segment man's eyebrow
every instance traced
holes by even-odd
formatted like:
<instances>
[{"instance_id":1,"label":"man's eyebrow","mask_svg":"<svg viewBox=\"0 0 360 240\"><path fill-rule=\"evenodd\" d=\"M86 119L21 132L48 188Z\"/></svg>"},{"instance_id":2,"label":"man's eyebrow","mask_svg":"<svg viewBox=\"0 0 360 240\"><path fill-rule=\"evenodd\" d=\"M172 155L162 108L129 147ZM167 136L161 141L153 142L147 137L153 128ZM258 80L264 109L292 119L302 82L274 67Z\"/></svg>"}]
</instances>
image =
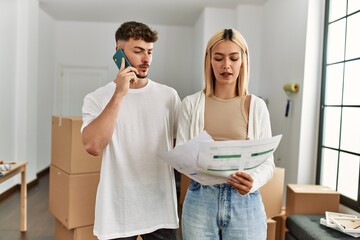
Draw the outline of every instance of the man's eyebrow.
<instances>
[{"instance_id":1,"label":"man's eyebrow","mask_svg":"<svg viewBox=\"0 0 360 240\"><path fill-rule=\"evenodd\" d=\"M154 48L148 49L147 49L137 46L135 46L133 47L142 51L152 51L153 49Z\"/></svg>"}]
</instances>

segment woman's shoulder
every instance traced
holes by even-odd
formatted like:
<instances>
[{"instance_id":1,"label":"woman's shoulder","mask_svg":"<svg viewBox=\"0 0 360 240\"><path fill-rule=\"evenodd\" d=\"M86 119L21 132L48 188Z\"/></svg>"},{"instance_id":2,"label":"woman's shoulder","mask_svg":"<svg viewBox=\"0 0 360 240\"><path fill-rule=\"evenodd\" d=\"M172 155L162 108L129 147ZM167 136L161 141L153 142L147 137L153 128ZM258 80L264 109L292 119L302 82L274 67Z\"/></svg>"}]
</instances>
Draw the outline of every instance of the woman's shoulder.
<instances>
[{"instance_id":1,"label":"woman's shoulder","mask_svg":"<svg viewBox=\"0 0 360 240\"><path fill-rule=\"evenodd\" d=\"M204 95L203 91L200 91L193 94L187 96L183 99L181 104L183 109L187 109L187 111L192 111L195 109L201 109L204 104Z\"/></svg>"},{"instance_id":2,"label":"woman's shoulder","mask_svg":"<svg viewBox=\"0 0 360 240\"><path fill-rule=\"evenodd\" d=\"M193 102L191 103L199 101L203 96L204 98L204 95L203 91L199 91L195 93L187 96L183 99L183 102Z\"/></svg>"},{"instance_id":3,"label":"woman's shoulder","mask_svg":"<svg viewBox=\"0 0 360 240\"><path fill-rule=\"evenodd\" d=\"M250 109L253 109L253 111L262 112L266 110L267 112L267 105L263 98L259 97L255 95L249 95L251 96L250 105Z\"/></svg>"},{"instance_id":4,"label":"woman's shoulder","mask_svg":"<svg viewBox=\"0 0 360 240\"><path fill-rule=\"evenodd\" d=\"M252 98L251 99L250 101L255 104L266 105L266 103L263 98L260 97L252 94L248 95Z\"/></svg>"}]
</instances>

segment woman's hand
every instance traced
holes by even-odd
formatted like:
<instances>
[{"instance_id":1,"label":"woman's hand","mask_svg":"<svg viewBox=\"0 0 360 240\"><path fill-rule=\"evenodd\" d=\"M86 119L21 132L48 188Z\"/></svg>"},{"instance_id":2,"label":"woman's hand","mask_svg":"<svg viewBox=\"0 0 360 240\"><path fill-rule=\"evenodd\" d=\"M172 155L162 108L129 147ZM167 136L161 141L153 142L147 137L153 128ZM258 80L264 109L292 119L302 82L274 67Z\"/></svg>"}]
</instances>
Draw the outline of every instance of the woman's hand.
<instances>
[{"instance_id":1,"label":"woman's hand","mask_svg":"<svg viewBox=\"0 0 360 240\"><path fill-rule=\"evenodd\" d=\"M233 174L232 174L230 178L228 179L227 180L229 184L236 188L241 195L245 195L249 193L252 188L253 184L253 179L249 174L242 172L237 172Z\"/></svg>"}]
</instances>

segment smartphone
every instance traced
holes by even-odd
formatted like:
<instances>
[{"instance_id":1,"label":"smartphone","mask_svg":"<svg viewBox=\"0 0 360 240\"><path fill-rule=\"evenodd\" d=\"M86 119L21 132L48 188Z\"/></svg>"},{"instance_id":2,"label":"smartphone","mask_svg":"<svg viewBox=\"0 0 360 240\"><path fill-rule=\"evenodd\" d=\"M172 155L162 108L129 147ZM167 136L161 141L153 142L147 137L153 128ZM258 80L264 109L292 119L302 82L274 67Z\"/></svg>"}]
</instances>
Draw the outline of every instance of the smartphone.
<instances>
[{"instance_id":1,"label":"smartphone","mask_svg":"<svg viewBox=\"0 0 360 240\"><path fill-rule=\"evenodd\" d=\"M121 66L121 62L123 57L125 60L125 68L132 65L130 63L129 61L121 48L119 48L115 54L114 53L113 59L115 63L118 67L119 69Z\"/></svg>"}]
</instances>

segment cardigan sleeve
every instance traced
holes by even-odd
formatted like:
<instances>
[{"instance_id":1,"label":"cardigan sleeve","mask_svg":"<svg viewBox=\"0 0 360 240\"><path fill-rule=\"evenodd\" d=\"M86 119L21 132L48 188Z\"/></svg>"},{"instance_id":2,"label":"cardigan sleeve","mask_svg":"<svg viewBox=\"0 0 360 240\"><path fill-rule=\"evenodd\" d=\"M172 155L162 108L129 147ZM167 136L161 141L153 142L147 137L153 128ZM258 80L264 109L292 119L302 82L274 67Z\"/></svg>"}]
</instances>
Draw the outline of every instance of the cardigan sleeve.
<instances>
[{"instance_id":1,"label":"cardigan sleeve","mask_svg":"<svg viewBox=\"0 0 360 240\"><path fill-rule=\"evenodd\" d=\"M190 100L188 95L188 97L185 97L181 103L181 105L178 118L178 126L176 140L176 146L183 144L189 140L190 140L190 134L191 114L191 104Z\"/></svg>"},{"instance_id":2,"label":"cardigan sleeve","mask_svg":"<svg viewBox=\"0 0 360 240\"><path fill-rule=\"evenodd\" d=\"M252 124L253 138L256 139L261 139L268 138L272 137L270 118L268 110L266 105L264 101L258 97L252 96L254 98L253 102L252 115L249 119L249 124ZM258 167L252 172L250 173L254 180L252 188L250 192L253 192L257 190L267 183L272 177L274 169L275 168L273 155L271 155L263 164ZM250 123L250 119L252 122Z\"/></svg>"},{"instance_id":3,"label":"cardigan sleeve","mask_svg":"<svg viewBox=\"0 0 360 240\"><path fill-rule=\"evenodd\" d=\"M179 115L179 119L177 137L176 145L182 144L188 141L199 134L204 128L204 106L205 102L204 97L204 92L200 91L184 98L181 104L181 107Z\"/></svg>"}]
</instances>

